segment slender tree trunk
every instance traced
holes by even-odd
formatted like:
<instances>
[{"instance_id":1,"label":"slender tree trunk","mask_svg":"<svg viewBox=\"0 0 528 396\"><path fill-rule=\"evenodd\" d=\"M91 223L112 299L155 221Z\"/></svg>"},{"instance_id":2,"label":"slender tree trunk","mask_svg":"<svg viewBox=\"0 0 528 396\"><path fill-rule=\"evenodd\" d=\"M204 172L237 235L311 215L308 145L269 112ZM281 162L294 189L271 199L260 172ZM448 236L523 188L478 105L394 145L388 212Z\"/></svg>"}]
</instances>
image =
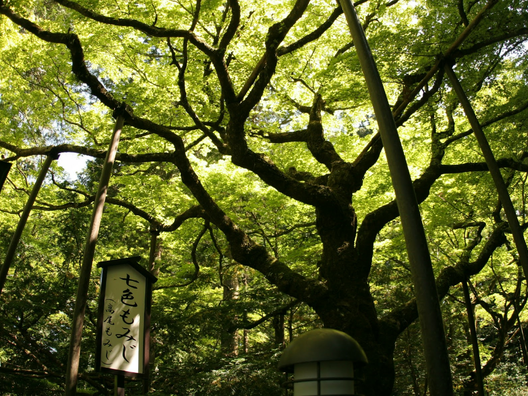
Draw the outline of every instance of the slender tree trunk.
<instances>
[{"instance_id":1,"label":"slender tree trunk","mask_svg":"<svg viewBox=\"0 0 528 396\"><path fill-rule=\"evenodd\" d=\"M222 303L226 306L225 314L223 320L223 326L221 338L221 349L224 356L237 356L239 351L238 348L238 330L235 328L237 317L233 312L232 305L239 297L239 283L236 271L227 271L223 277L223 299Z\"/></svg>"},{"instance_id":2,"label":"slender tree trunk","mask_svg":"<svg viewBox=\"0 0 528 396\"><path fill-rule=\"evenodd\" d=\"M75 306L71 332L69 355L67 365L65 396L75 396L77 384L80 359L81 343L84 318L93 259L104 207L108 186L112 171L121 132L124 122L124 115L118 115L115 126L104 164L100 179L99 188L96 197L89 231L86 242L83 260L80 272Z\"/></svg>"},{"instance_id":3,"label":"slender tree trunk","mask_svg":"<svg viewBox=\"0 0 528 396\"><path fill-rule=\"evenodd\" d=\"M522 323L518 314L517 304L516 302L514 307L516 318L519 327L520 339L520 344L524 362L524 366L528 365L528 351L526 338Z\"/></svg>"},{"instance_id":4,"label":"slender tree trunk","mask_svg":"<svg viewBox=\"0 0 528 396\"><path fill-rule=\"evenodd\" d=\"M249 352L249 334L250 330L246 329L244 329L243 332L243 352L244 354L248 354ZM244 313L244 323L246 323L248 319L247 318L247 310L245 310Z\"/></svg>"},{"instance_id":5,"label":"slender tree trunk","mask_svg":"<svg viewBox=\"0 0 528 396\"><path fill-rule=\"evenodd\" d=\"M473 352L474 363L476 374L476 379L478 392L479 396L485 396L484 383L483 379L481 362L478 343L477 332L476 328L475 321L474 313L468 286L466 281L462 282L465 301L466 308L468 315L468 321Z\"/></svg>"},{"instance_id":6,"label":"slender tree trunk","mask_svg":"<svg viewBox=\"0 0 528 396\"><path fill-rule=\"evenodd\" d=\"M159 269L156 265L156 261L161 258L161 246L159 240L158 242L159 231L151 229L150 233L151 235L151 239L149 257L149 262L148 269L151 274L157 277L159 273Z\"/></svg>"},{"instance_id":7,"label":"slender tree trunk","mask_svg":"<svg viewBox=\"0 0 528 396\"><path fill-rule=\"evenodd\" d=\"M281 347L282 349L285 345L285 316L284 314L280 314L274 317L273 318L272 323L274 331L274 337L275 345Z\"/></svg>"},{"instance_id":8,"label":"slender tree trunk","mask_svg":"<svg viewBox=\"0 0 528 396\"><path fill-rule=\"evenodd\" d=\"M520 345L522 353L525 366L528 365L528 353L527 342L522 322L520 318L519 314L522 310L524 306L519 307L519 302L521 298L522 288L522 273L519 268L518 280L518 284L513 298L514 314L519 328L520 340Z\"/></svg>"},{"instance_id":9,"label":"slender tree trunk","mask_svg":"<svg viewBox=\"0 0 528 396\"><path fill-rule=\"evenodd\" d=\"M156 265L156 261L161 258L161 247L158 241L159 231L155 229L151 228L150 232L151 238L150 244L149 259L148 270L153 276L157 277L159 273L159 269ZM148 394L150 388L151 380L151 368L153 367L155 359L155 345L151 332L149 345L150 349L149 357L150 357L148 366L144 377L143 390L143 394Z\"/></svg>"},{"instance_id":10,"label":"slender tree trunk","mask_svg":"<svg viewBox=\"0 0 528 396\"><path fill-rule=\"evenodd\" d=\"M287 328L288 334L288 341L290 344L293 340L293 328L294 316L294 312L292 308L289 313L288 320L288 324Z\"/></svg>"},{"instance_id":11,"label":"slender tree trunk","mask_svg":"<svg viewBox=\"0 0 528 396\"><path fill-rule=\"evenodd\" d=\"M15 253L32 208L47 173L52 162L58 158L57 154L48 154L40 171L37 179L29 196L14 234L12 238L2 267L0 270L0 295L3 289L10 267L15 256Z\"/></svg>"},{"instance_id":12,"label":"slender tree trunk","mask_svg":"<svg viewBox=\"0 0 528 396\"><path fill-rule=\"evenodd\" d=\"M405 352L412 382L413 390L415 396L421 396L419 380L416 370L414 366L413 357L413 353L412 340L409 327L405 332L405 336L408 348L406 352Z\"/></svg>"}]
</instances>

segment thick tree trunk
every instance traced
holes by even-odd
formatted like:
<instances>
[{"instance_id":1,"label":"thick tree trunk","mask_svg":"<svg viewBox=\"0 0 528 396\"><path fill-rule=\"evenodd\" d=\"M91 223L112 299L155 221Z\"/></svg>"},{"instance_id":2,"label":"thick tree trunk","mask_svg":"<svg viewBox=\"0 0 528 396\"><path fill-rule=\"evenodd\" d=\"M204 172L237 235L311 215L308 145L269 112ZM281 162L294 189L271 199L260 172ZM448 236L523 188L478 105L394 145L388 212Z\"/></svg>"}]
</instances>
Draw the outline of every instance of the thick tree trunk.
<instances>
[{"instance_id":1,"label":"thick tree trunk","mask_svg":"<svg viewBox=\"0 0 528 396\"><path fill-rule=\"evenodd\" d=\"M332 328L343 331L352 336L359 343L366 353L369 362L364 371L365 383L357 385L361 395L369 396L387 396L391 394L394 381L393 353L394 345L394 338L387 339L381 334L375 306L368 283L368 276L370 268L370 262L366 262L359 254L354 245L354 238L356 234L356 215L348 200L344 198L340 207L326 208L317 211L317 227L324 246L320 269L321 276L327 281L329 292L326 298L311 304L327 328Z\"/></svg>"},{"instance_id":2,"label":"thick tree trunk","mask_svg":"<svg viewBox=\"0 0 528 396\"><path fill-rule=\"evenodd\" d=\"M341 330L352 336L359 343L366 353L369 362L363 371L364 382L358 385L359 394L367 396L390 396L394 382L393 350L394 344L390 342L386 343L376 328L376 323L371 323L366 315L361 312L371 301L369 294L354 293L352 285L351 290L346 296L340 293L336 293L335 298L319 305L315 308L326 327Z\"/></svg>"}]
</instances>

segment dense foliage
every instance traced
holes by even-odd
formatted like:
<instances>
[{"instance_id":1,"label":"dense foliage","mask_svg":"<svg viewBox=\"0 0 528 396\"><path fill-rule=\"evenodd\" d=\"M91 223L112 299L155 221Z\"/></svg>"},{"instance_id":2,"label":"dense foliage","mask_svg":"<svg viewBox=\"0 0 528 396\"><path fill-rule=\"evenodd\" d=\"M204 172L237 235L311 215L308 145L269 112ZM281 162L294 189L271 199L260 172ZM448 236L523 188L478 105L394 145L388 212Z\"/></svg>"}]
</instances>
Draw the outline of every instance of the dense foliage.
<instances>
[{"instance_id":1,"label":"dense foliage","mask_svg":"<svg viewBox=\"0 0 528 396\"><path fill-rule=\"evenodd\" d=\"M0 393L54 395L62 391L79 272L93 202L116 111L125 111L126 125L122 134L97 246L95 262L140 255L142 264L159 278L153 293L153 359L147 384L152 395L281 395L284 377L276 368L283 347L297 335L322 325L347 332L363 346L370 362L365 371L364 395L424 395L427 388L417 312L406 251L389 172L356 51L339 4L329 0L148 0L0 0L0 156L14 165L0 194L0 255L2 259L45 156L58 153L36 201L0 298ZM474 311L484 385L489 394L524 395L527 383L527 286L510 230L478 145L443 68L444 61L452 62L500 165L523 231L527 226L528 35L527 0L358 0L355 5L376 60L393 112L419 201L437 281L456 394L476 395L477 381L468 312ZM95 371L95 337L99 272L94 265L84 328L78 394L112 395L113 379ZM84 168L78 175L71 175L66 153L77 153ZM142 394L143 381L127 382L127 394Z\"/></svg>"}]
</instances>

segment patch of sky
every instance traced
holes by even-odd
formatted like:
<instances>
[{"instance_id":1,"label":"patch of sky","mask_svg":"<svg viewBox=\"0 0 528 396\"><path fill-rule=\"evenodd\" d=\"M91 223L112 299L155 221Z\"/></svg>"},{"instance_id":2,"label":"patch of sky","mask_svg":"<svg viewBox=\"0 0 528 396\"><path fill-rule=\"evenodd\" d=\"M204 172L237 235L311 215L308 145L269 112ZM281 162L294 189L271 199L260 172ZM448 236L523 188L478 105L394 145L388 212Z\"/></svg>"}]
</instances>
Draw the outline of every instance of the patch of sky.
<instances>
[{"instance_id":1,"label":"patch of sky","mask_svg":"<svg viewBox=\"0 0 528 396\"><path fill-rule=\"evenodd\" d=\"M57 161L58 165L64 169L69 180L75 180L78 178L78 174L85 170L87 162L89 158L85 156L75 153L61 153Z\"/></svg>"}]
</instances>

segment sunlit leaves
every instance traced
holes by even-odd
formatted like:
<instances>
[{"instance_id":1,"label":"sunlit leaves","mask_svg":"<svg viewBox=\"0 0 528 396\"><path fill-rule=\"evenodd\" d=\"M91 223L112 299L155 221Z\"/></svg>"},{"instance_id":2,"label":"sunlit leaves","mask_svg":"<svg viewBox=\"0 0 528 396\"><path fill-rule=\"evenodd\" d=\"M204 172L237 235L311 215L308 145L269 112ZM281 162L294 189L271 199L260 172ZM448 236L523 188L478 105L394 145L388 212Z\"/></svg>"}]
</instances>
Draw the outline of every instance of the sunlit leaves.
<instances>
[{"instance_id":1,"label":"sunlit leaves","mask_svg":"<svg viewBox=\"0 0 528 396\"><path fill-rule=\"evenodd\" d=\"M353 230L343 246L324 247L321 235L325 229L321 206L308 206L278 191L278 184L232 162L234 150L251 150L293 186L337 195L326 181L342 163L322 164L305 139L274 144L272 134L287 136L305 133L311 120L321 126L320 140L355 171L375 144L378 128L355 49L336 1L312 1L278 48L276 69L267 69L269 82L251 108L238 113L237 102L249 96L255 83L251 76L269 66L272 59L263 58L270 28L291 12L295 1L239 1L240 15L235 3L212 0L95 1L81 0L75 2L96 14L115 19L103 24L51 0L4 1L11 10L50 31L78 35L88 70L117 102L127 102L136 118L124 126L98 242L96 260L140 255L145 265L158 226L155 267L159 279L154 294L154 334L156 356L153 388L165 393L208 394L271 394L278 389L270 362L276 362L280 330L292 336L323 323L307 305L292 305L291 297L277 290L268 271L256 272L254 262L237 263L233 257L239 235L246 245L268 254L266 261L280 264L324 288L340 282L320 270L326 257L356 243L359 255L347 262L335 254L337 271L362 284L374 303L372 328L379 327L386 315L408 303L414 297L405 244L398 216L387 216L372 235L373 246L363 246ZM37 148L42 155L50 145L73 144L64 150L90 150L86 170L75 180L65 181L65 173L54 163L31 217L8 289L5 310L34 320L31 327L21 320L4 323L18 326L63 360L72 297L103 157L114 123L112 112L72 73L71 54L67 46L45 43L4 17L0 18L0 99L1 155L17 160L2 194L2 246L4 250L43 159L13 149ZM411 98L410 93L485 4L481 1L399 1L394 2L364 1L357 8L392 106L410 98L409 114L398 130L411 174L422 200L421 209L436 275L457 266L458 273L479 258L491 236L504 219L479 148L449 83L438 73ZM526 103L526 1L499 3L452 56L457 71L501 165L522 224L526 217ZM512 240L505 246L493 247L492 258L472 276L483 358L491 359L499 330L493 315L508 304L518 277ZM387 209L395 199L385 153L377 151L357 180L343 179L360 189L339 199L356 214L345 228L350 230ZM453 284L443 304L457 385L462 387L471 369L459 289ZM424 382L417 327L411 326L401 336L396 356L399 390L422 395ZM221 339L238 333L239 348L250 351L243 356L225 358ZM9 346L0 351L2 362L26 363L23 349ZM196 216L170 227L183 212L211 199ZM144 32L153 29L173 29L165 38ZM504 365L494 379L505 382L503 372L522 373ZM213 212L236 224L229 233ZM88 372L94 361L87 346L83 365ZM290 47L320 28L320 35L296 47ZM120 25L124 20L141 22L142 30ZM196 174L203 196L188 186ZM183 183L182 174L190 164L194 174ZM98 275L94 270L91 297L95 298ZM346 284L335 295L357 292ZM314 116L314 99L320 95L320 112ZM431 174L433 179L426 189L418 189ZM355 317L348 319L354 332L358 325ZM87 327L88 338L94 337L92 322ZM30 297L18 302L15 291ZM358 304L358 299L349 299L342 306ZM238 19L237 31L227 30ZM516 354L507 352L508 365ZM234 32L229 44L223 39ZM383 358L390 362L392 350Z\"/></svg>"}]
</instances>

